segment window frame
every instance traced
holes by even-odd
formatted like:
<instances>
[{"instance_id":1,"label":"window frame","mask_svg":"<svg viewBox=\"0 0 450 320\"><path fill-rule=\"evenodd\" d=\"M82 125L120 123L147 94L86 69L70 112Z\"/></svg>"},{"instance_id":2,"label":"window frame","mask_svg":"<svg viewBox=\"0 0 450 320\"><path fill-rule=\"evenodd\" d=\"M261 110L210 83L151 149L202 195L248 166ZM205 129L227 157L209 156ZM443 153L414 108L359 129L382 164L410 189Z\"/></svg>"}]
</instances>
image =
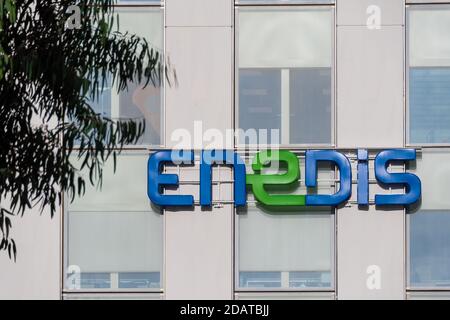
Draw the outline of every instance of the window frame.
<instances>
[{"instance_id":1,"label":"window frame","mask_svg":"<svg viewBox=\"0 0 450 320\"><path fill-rule=\"evenodd\" d=\"M405 210L405 230L406 228L405 236L406 240L405 241L406 250L405 259L405 287L407 296L416 294L420 295L420 293L429 292L430 296L434 294L438 294L439 292L446 293L450 294L450 286L413 286L411 283L411 225L411 214L415 214L406 209ZM431 153L436 152L440 152L443 150L447 150L450 155L450 148L442 147L430 147L425 150ZM411 211L420 211L420 207L411 209Z\"/></svg>"},{"instance_id":2,"label":"window frame","mask_svg":"<svg viewBox=\"0 0 450 320\"><path fill-rule=\"evenodd\" d=\"M105 297L111 297L124 295L132 297L139 297L143 295L148 295L152 297L157 294L163 296L165 291L165 231L166 218L164 214L164 209L159 209L162 216L162 257L160 277L160 288L130 289L117 289L113 288L103 289L70 289L66 288L67 281L66 273L68 265L68 240L67 236L68 232L68 209L67 194L62 194L60 229L60 294L61 298L80 297L97 297L101 299ZM122 150L124 154L148 154L149 157L155 151L165 148L166 142L166 110L165 106L166 86L166 79L161 80L161 118L160 145L150 145L146 144L138 145L125 145ZM114 6L116 8L144 8L153 11L160 11L163 23L161 26L162 36L162 45L163 55L166 51L165 22L166 17L165 12L165 0L149 2L143 0L132 1L125 3L119 0ZM76 145L73 149L76 153L79 149Z\"/></svg>"},{"instance_id":3,"label":"window frame","mask_svg":"<svg viewBox=\"0 0 450 320\"><path fill-rule=\"evenodd\" d=\"M404 82L405 86L404 90L405 94L404 117L404 143L405 147L423 149L432 151L434 149L438 150L450 148L450 143L411 143L410 136L411 131L410 118L410 45L410 13L412 10L429 9L450 9L450 4L437 2L431 3L411 3L407 1L405 5L405 29L404 33L405 41L405 48L404 53L405 59ZM450 291L450 287L432 287L428 286L420 287L411 286L411 220L410 214L405 208L405 264L405 290L407 299L413 299L422 295L427 297L427 299L436 299L443 295L447 297Z\"/></svg>"},{"instance_id":4,"label":"window frame","mask_svg":"<svg viewBox=\"0 0 450 320\"><path fill-rule=\"evenodd\" d=\"M450 3L440 3L437 2L433 3L406 3L405 8L405 48L404 52L405 58L404 82L405 86L404 90L405 94L404 119L404 126L405 130L404 135L404 144L406 148L443 148L450 147L450 143L412 143L410 138L411 134L410 107L410 68L411 70L410 61L410 13L412 10L431 9L435 10L446 9L450 10ZM429 67L433 69L437 67Z\"/></svg>"},{"instance_id":5,"label":"window frame","mask_svg":"<svg viewBox=\"0 0 450 320\"><path fill-rule=\"evenodd\" d=\"M234 99L233 116L235 133L240 129L239 120L239 52L239 14L240 8L246 9L250 8L255 11L272 9L276 10L285 9L297 9L310 10L327 8L331 11L332 19L332 36L331 53L332 57L331 70L331 104L330 143L320 144L286 144L281 141L277 147L282 150L303 149L307 148L312 149L332 149L336 147L337 135L337 130L336 85L336 60L337 56L336 45L336 8L334 3L321 1L318 3L295 2L291 3L270 1L253 1L256 3L244 3L242 1L236 1L234 11ZM240 143L239 138L236 133L235 138L235 149L240 150L253 150L273 147L275 145L252 144ZM281 134L283 128L280 129L280 140L282 140Z\"/></svg>"},{"instance_id":6,"label":"window frame","mask_svg":"<svg viewBox=\"0 0 450 320\"><path fill-rule=\"evenodd\" d=\"M165 290L165 244L166 216L164 213L164 209L158 207L158 211L162 217L162 237L161 241L162 245L162 253L160 271L160 288L107 288L103 289L99 288L88 289L90 288L70 289L66 287L67 281L67 276L66 271L69 265L68 263L69 243L68 235L69 221L69 212L68 208L67 195L63 193L62 198L62 203L61 207L62 213L60 235L61 239L60 244L61 242L61 292L62 296L75 294L77 295L81 295L85 294L92 295L126 294L134 293L139 294L164 294ZM148 153L144 150L124 150L121 155L140 155L144 156ZM149 156L154 152L149 152L148 155Z\"/></svg>"},{"instance_id":7,"label":"window frame","mask_svg":"<svg viewBox=\"0 0 450 320\"><path fill-rule=\"evenodd\" d=\"M330 272L331 274L330 287L325 287L285 288L281 287L269 288L244 288L239 286L240 276L240 263L239 221L239 217L238 208L234 207L233 212L233 228L234 232L233 241L234 239L233 248L234 265L233 270L233 291L235 296L250 294L265 294L284 293L288 294L303 293L328 293L332 295L336 295L337 285L337 208L335 207L330 208L331 222L332 225L330 229L331 249L330 247L331 257L331 267ZM333 179L329 181L332 190L336 191L338 183L338 169L335 168L332 175ZM305 157L306 149L298 149L295 151L291 151L296 155L299 160ZM248 167L248 161L251 161L252 156L247 156L242 152L238 152ZM257 201L248 201L248 204L252 205ZM320 209L317 208L312 208L312 211ZM302 176L299 181L305 180ZM254 151L250 153L254 156Z\"/></svg>"},{"instance_id":8,"label":"window frame","mask_svg":"<svg viewBox=\"0 0 450 320\"><path fill-rule=\"evenodd\" d=\"M165 76L161 80L160 93L160 109L161 113L160 118L160 143L155 145L143 143L144 144L124 145L122 150L146 150L150 152L153 150L163 149L166 145L166 95L167 80ZM117 4L113 5L114 8L126 8L130 9L137 8L143 8L152 11L159 11L162 16L162 21L163 23L161 27L162 37L162 44L163 56L166 56L166 33L165 27L166 21L165 0L156 1L136 0L125 2L118 0ZM116 84L115 86L111 87L112 95L117 95L117 99L120 99L120 95L114 90L118 89ZM80 148L75 144L74 149L75 151ZM114 14L118 13L116 10Z\"/></svg>"},{"instance_id":9,"label":"window frame","mask_svg":"<svg viewBox=\"0 0 450 320\"><path fill-rule=\"evenodd\" d=\"M407 210L405 216L406 222L406 264L405 262L406 268L406 294L410 293L415 294L413 293L428 292L433 293L446 292L450 295L450 286L413 286L411 283L411 266L412 268L411 261L411 219L410 214Z\"/></svg>"}]
</instances>

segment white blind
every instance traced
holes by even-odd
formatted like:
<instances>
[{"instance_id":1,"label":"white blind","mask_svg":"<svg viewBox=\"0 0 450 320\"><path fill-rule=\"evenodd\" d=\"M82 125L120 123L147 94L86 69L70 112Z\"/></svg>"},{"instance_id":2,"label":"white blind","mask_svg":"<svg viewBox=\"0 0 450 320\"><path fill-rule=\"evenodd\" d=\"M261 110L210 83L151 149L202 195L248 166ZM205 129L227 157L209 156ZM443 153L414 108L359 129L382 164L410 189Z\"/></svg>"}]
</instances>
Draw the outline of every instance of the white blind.
<instances>
[{"instance_id":1,"label":"white blind","mask_svg":"<svg viewBox=\"0 0 450 320\"><path fill-rule=\"evenodd\" d=\"M409 52L410 60L410 66L417 67L450 66L450 10L441 8L437 9L411 9L409 12L409 36L410 48Z\"/></svg>"},{"instance_id":2,"label":"white blind","mask_svg":"<svg viewBox=\"0 0 450 320\"><path fill-rule=\"evenodd\" d=\"M285 68L318 67L331 67L332 63L333 30L332 26L333 20L332 10L326 8L322 9L290 9L239 9L239 68L260 68L264 67Z\"/></svg>"},{"instance_id":3,"label":"white blind","mask_svg":"<svg viewBox=\"0 0 450 320\"><path fill-rule=\"evenodd\" d=\"M143 37L155 48L162 50L163 46L163 17L161 9L138 7L117 7L116 11L119 15L119 29L122 33L127 32Z\"/></svg>"},{"instance_id":4,"label":"white blind","mask_svg":"<svg viewBox=\"0 0 450 320\"><path fill-rule=\"evenodd\" d=\"M253 206L249 206L247 212L239 215L239 263L240 271L326 271L331 270L332 260L332 234L333 222L331 214L317 213L318 214L294 213L289 214L285 213L268 214Z\"/></svg>"},{"instance_id":5,"label":"white blind","mask_svg":"<svg viewBox=\"0 0 450 320\"><path fill-rule=\"evenodd\" d=\"M68 264L80 266L81 272L160 272L162 264L162 217L159 213L151 212L110 212L106 213L96 212L77 212L68 214L68 239L70 246L68 250Z\"/></svg>"},{"instance_id":6,"label":"white blind","mask_svg":"<svg viewBox=\"0 0 450 320\"><path fill-rule=\"evenodd\" d=\"M100 190L92 186L89 182L89 174L85 169L82 174L86 182L86 193L84 197L79 198L77 197L73 203L69 205L69 211L87 211L91 212L100 211L106 212L111 211L147 211L151 210L151 204L147 194L147 167L148 155L136 154L123 154L117 157L117 169L114 175L112 156L103 168L103 182ZM82 163L73 158L72 162L75 166L79 167Z\"/></svg>"},{"instance_id":7,"label":"white blind","mask_svg":"<svg viewBox=\"0 0 450 320\"><path fill-rule=\"evenodd\" d=\"M104 169L103 186L101 190L97 190L93 187L88 187L85 196L77 199L74 203L68 205L68 265L78 265L82 272L143 272L160 271L162 262L162 241L163 219L158 209L152 207L147 196L147 154L125 154L118 156L117 174L113 174L113 160L108 161ZM85 178L88 179L88 174L84 173Z\"/></svg>"},{"instance_id":8,"label":"white blind","mask_svg":"<svg viewBox=\"0 0 450 320\"><path fill-rule=\"evenodd\" d=\"M433 210L450 209L450 199L449 195L450 183L450 152L441 150L423 150L422 157L417 160L417 169L413 171L421 179L422 185L422 196L421 209L426 210Z\"/></svg>"}]
</instances>

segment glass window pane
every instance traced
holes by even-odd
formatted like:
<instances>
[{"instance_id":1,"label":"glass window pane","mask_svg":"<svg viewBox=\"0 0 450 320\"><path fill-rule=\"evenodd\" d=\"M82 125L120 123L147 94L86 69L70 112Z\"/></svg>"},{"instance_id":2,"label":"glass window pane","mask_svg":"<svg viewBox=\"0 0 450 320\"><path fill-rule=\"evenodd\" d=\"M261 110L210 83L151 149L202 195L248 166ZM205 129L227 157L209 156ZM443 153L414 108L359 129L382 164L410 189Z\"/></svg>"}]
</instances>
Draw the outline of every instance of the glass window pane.
<instances>
[{"instance_id":1,"label":"glass window pane","mask_svg":"<svg viewBox=\"0 0 450 320\"><path fill-rule=\"evenodd\" d=\"M238 28L239 48L238 58L239 70L239 128L245 130L251 129L266 130L277 129L279 139L274 139L270 135L265 139L269 142L287 144L331 144L332 134L332 103L333 19L332 8L264 8L241 7L239 11L239 24ZM250 142L241 138L240 143ZM266 140L258 142L264 144Z\"/></svg>"},{"instance_id":2,"label":"glass window pane","mask_svg":"<svg viewBox=\"0 0 450 320\"><path fill-rule=\"evenodd\" d=\"M113 91L113 87L112 89L110 79L107 79L106 83L101 87L98 90L98 92L96 96L97 98L90 100L90 105L95 112L103 117L110 118L111 118L111 98Z\"/></svg>"},{"instance_id":3,"label":"glass window pane","mask_svg":"<svg viewBox=\"0 0 450 320\"><path fill-rule=\"evenodd\" d=\"M117 173L113 173L112 160L107 162L103 174L103 186L100 191L88 184L85 197L78 198L72 203L67 205L66 214L66 266L71 270L78 270L80 278L79 287L73 287L73 281L66 285L73 289L81 289L160 288L161 284L163 219L159 209L153 207L146 196L146 184L148 154L124 154L118 157ZM79 162L73 161L75 166ZM72 273L67 275L73 277Z\"/></svg>"},{"instance_id":4,"label":"glass window pane","mask_svg":"<svg viewBox=\"0 0 450 320\"><path fill-rule=\"evenodd\" d=\"M447 31L450 30L450 6L443 6L422 6L410 7L409 11L409 40L410 50L409 54L410 66L415 67L434 67L450 66L450 33Z\"/></svg>"},{"instance_id":5,"label":"glass window pane","mask_svg":"<svg viewBox=\"0 0 450 320\"><path fill-rule=\"evenodd\" d=\"M240 272L239 277L239 286L242 288L281 288L281 272Z\"/></svg>"},{"instance_id":6,"label":"glass window pane","mask_svg":"<svg viewBox=\"0 0 450 320\"><path fill-rule=\"evenodd\" d=\"M108 160L103 168L103 184L100 192L96 187L91 186L89 182L89 174L87 170L80 173L87 182L85 195L79 199L77 196L69 206L70 211L83 212L103 212L124 211L139 212L151 210L150 202L146 193L147 187L147 165L148 155L137 153L124 153L117 157L117 165L115 173L113 159ZM77 160L75 155L70 162L77 168L81 167L82 160ZM122 186L128 186L124 189Z\"/></svg>"},{"instance_id":7,"label":"glass window pane","mask_svg":"<svg viewBox=\"0 0 450 320\"><path fill-rule=\"evenodd\" d=\"M297 144L329 144L331 135L331 121L332 117L331 102L331 68L300 68L290 70L290 104L291 108L290 113L290 143Z\"/></svg>"},{"instance_id":8,"label":"glass window pane","mask_svg":"<svg viewBox=\"0 0 450 320\"><path fill-rule=\"evenodd\" d=\"M423 150L421 157L417 160L417 165L412 171L422 179L422 201L418 207L410 210L408 215L409 223L409 285L414 288L428 288L450 287L450 201L448 195L450 184L450 150Z\"/></svg>"},{"instance_id":9,"label":"glass window pane","mask_svg":"<svg viewBox=\"0 0 450 320\"><path fill-rule=\"evenodd\" d=\"M410 215L410 261L411 265L410 274L410 285L413 287L450 287L450 210L446 211L430 210L422 210L419 212Z\"/></svg>"},{"instance_id":10,"label":"glass window pane","mask_svg":"<svg viewBox=\"0 0 450 320\"><path fill-rule=\"evenodd\" d=\"M119 273L119 288L160 288L160 276L159 272L128 272L124 273Z\"/></svg>"},{"instance_id":11,"label":"glass window pane","mask_svg":"<svg viewBox=\"0 0 450 320\"><path fill-rule=\"evenodd\" d=\"M249 205L247 209L238 211L239 237L239 287L243 289L251 289L264 288L268 289L311 288L331 288L332 286L333 218L330 210L300 211L285 211L278 209L268 209L253 205Z\"/></svg>"},{"instance_id":12,"label":"glass window pane","mask_svg":"<svg viewBox=\"0 0 450 320\"><path fill-rule=\"evenodd\" d=\"M145 132L139 143L153 145L161 145L161 107L162 103L161 98L161 88L156 87L151 84L145 87L130 83L128 89L120 94L119 101L119 112L118 117L122 119L132 119L138 121L145 119L146 123Z\"/></svg>"},{"instance_id":13,"label":"glass window pane","mask_svg":"<svg viewBox=\"0 0 450 320\"><path fill-rule=\"evenodd\" d=\"M240 128L246 131L256 129L256 136L262 130L267 130L268 136L267 141L259 141L263 144L265 142L280 143L279 139L279 135L271 136L272 130L276 130L280 131L281 127L281 74L280 70L272 69L258 69L241 69L239 72L239 84L240 88L239 93L240 107L239 112ZM245 143L254 144L258 142L254 141L246 141L242 135L240 137L240 143ZM249 133L246 137L253 137Z\"/></svg>"},{"instance_id":14,"label":"glass window pane","mask_svg":"<svg viewBox=\"0 0 450 320\"><path fill-rule=\"evenodd\" d=\"M328 8L283 8L279 9L269 8L239 8L239 68L261 68L265 67L274 68L330 67L332 63L333 25L333 17L332 10Z\"/></svg>"},{"instance_id":15,"label":"glass window pane","mask_svg":"<svg viewBox=\"0 0 450 320\"><path fill-rule=\"evenodd\" d=\"M411 128L410 139L411 143L450 143L450 68L422 68L416 67L410 69L410 124Z\"/></svg>"},{"instance_id":16,"label":"glass window pane","mask_svg":"<svg viewBox=\"0 0 450 320\"><path fill-rule=\"evenodd\" d=\"M81 286L81 288L88 289L107 289L111 287L111 283L110 274L108 273L99 273L85 272L80 274Z\"/></svg>"},{"instance_id":17,"label":"glass window pane","mask_svg":"<svg viewBox=\"0 0 450 320\"><path fill-rule=\"evenodd\" d=\"M154 83L150 82L146 87L144 83L129 83L127 89L118 94L117 86L111 87L111 80L104 86L104 91L100 93L98 101L93 101L92 106L95 111L108 118L125 120L132 119L138 122L144 120L146 124L146 129L144 135L137 144L152 145L161 145L162 119L162 96L161 83ZM146 7L118 7L114 10L118 15L119 30L124 34L126 33L135 34L146 39L153 48L163 53L163 15L161 9Z\"/></svg>"}]
</instances>

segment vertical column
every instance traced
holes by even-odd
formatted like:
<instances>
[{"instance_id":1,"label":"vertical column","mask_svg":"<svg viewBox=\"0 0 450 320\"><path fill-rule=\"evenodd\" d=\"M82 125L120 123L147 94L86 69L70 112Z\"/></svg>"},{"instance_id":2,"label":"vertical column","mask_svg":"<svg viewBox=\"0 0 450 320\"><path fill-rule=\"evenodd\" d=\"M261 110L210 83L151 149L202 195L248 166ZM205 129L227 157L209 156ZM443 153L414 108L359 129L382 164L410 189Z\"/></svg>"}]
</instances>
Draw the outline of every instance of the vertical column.
<instances>
[{"instance_id":1,"label":"vertical column","mask_svg":"<svg viewBox=\"0 0 450 320\"><path fill-rule=\"evenodd\" d=\"M216 138L214 142L195 143L194 148L224 148L220 136L225 137L225 130L233 127L233 0L166 0L166 51L178 77L178 86L166 87L166 147L170 148L179 147L178 141L172 139L172 134L189 134L192 143L202 141L201 133L213 129L208 133ZM233 206L229 204L218 208L172 209L165 211L165 294L167 299L231 299L233 295L233 265L232 261L233 245ZM199 180L199 170L189 171L181 169L180 180ZM183 186L183 192L188 191L198 195L198 185Z\"/></svg>"},{"instance_id":2,"label":"vertical column","mask_svg":"<svg viewBox=\"0 0 450 320\"><path fill-rule=\"evenodd\" d=\"M404 126L403 122L404 98L404 0L337 0L337 113L338 121L337 125L338 147L343 148L356 148L367 147L372 148L403 147Z\"/></svg>"},{"instance_id":3,"label":"vertical column","mask_svg":"<svg viewBox=\"0 0 450 320\"><path fill-rule=\"evenodd\" d=\"M337 145L341 148L388 148L403 147L404 131L404 0L337 0ZM403 299L405 295L405 271L404 262L405 248L404 225L404 213L402 209L385 211L372 205L366 208L360 208L355 204L339 209L337 215L338 226L337 241L338 299L378 299ZM379 193L384 190L371 190L371 198L375 191Z\"/></svg>"}]
</instances>

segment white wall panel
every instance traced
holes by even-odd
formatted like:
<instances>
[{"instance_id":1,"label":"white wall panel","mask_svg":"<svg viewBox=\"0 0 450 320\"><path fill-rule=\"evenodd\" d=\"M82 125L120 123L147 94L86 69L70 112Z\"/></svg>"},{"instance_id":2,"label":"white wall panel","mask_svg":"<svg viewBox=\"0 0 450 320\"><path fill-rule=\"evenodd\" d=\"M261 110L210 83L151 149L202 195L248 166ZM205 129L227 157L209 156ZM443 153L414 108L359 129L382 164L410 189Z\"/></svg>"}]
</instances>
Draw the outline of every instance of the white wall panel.
<instances>
[{"instance_id":1,"label":"white wall panel","mask_svg":"<svg viewBox=\"0 0 450 320\"><path fill-rule=\"evenodd\" d=\"M232 24L232 8L235 0L166 0L165 5L167 14L166 25L170 27L175 26L226 26L230 27Z\"/></svg>"},{"instance_id":2,"label":"white wall panel","mask_svg":"<svg viewBox=\"0 0 450 320\"><path fill-rule=\"evenodd\" d=\"M223 139L202 143L202 136L195 137L201 144L196 144L194 139L194 121L201 121L201 131L205 132L209 129L214 129L209 133L225 136L225 130L233 128L233 37L234 31L232 27L233 0L166 0L166 53L169 57L178 76L178 86L166 87L166 147L178 146L176 141L171 140L171 135L178 129L185 129L192 139L188 144L197 148L224 148ZM233 240L232 217L233 219L233 205L226 205L221 208L176 208L165 211L165 298L170 299L233 299L233 262L232 258ZM181 169L180 180L199 180L199 171ZM183 192L191 192L198 197L198 185L186 185L181 188ZM213 187L213 200L218 195L217 188ZM232 139L227 147L233 147Z\"/></svg>"},{"instance_id":3,"label":"white wall panel","mask_svg":"<svg viewBox=\"0 0 450 320\"><path fill-rule=\"evenodd\" d=\"M409 24L410 28L408 31L410 48L409 49L409 62L411 67L446 67L450 66L450 36L448 30L450 30L450 6L445 10L441 9L437 11L435 7L428 8L423 7L419 10L413 10L409 11Z\"/></svg>"},{"instance_id":4,"label":"white wall panel","mask_svg":"<svg viewBox=\"0 0 450 320\"><path fill-rule=\"evenodd\" d=\"M219 208L202 211L199 206L192 211L180 208L178 212L174 209L165 211L166 217L166 250L165 295L167 299L232 299L233 268L232 257L233 240L232 235L232 225L233 205L229 205Z\"/></svg>"},{"instance_id":5,"label":"white wall panel","mask_svg":"<svg viewBox=\"0 0 450 320\"><path fill-rule=\"evenodd\" d=\"M403 46L403 26L384 26L379 30L370 30L363 26L343 26L338 28L337 39L338 43L337 54L337 130L338 146L342 148L379 147L402 147L404 131L403 118L404 103L403 96L404 85Z\"/></svg>"},{"instance_id":6,"label":"white wall panel","mask_svg":"<svg viewBox=\"0 0 450 320\"><path fill-rule=\"evenodd\" d=\"M166 87L166 147L180 146L170 138L177 129L183 129L190 133L191 140L194 144L194 121L201 121L200 135L195 136L202 142L201 133L209 129L213 129L215 133L225 136L225 129L232 129L232 42L233 30L228 27L218 28L204 27L167 27L166 32L166 48L178 77L178 86ZM217 139L210 143L206 141L201 145L193 145L197 147L223 147L223 139Z\"/></svg>"},{"instance_id":7,"label":"white wall panel","mask_svg":"<svg viewBox=\"0 0 450 320\"><path fill-rule=\"evenodd\" d=\"M391 211L376 210L373 206L367 211L358 209L356 205L338 210L337 217L338 232L337 237L337 268L338 272L337 293L338 299L404 299L405 270L404 265L405 247L404 224L405 217L403 210ZM366 283L373 284L371 276L367 271L370 266L379 267L380 274L380 285L379 289Z\"/></svg>"},{"instance_id":8,"label":"white wall panel","mask_svg":"<svg viewBox=\"0 0 450 320\"><path fill-rule=\"evenodd\" d=\"M17 259L16 263L8 258L8 254L4 252L0 252L0 299L60 299L61 260L60 253L60 217L59 210L51 220L49 210L45 210L41 216L38 209L33 209L32 211L28 211L23 218L16 218L12 220L13 227L11 230L11 236L15 239L17 246Z\"/></svg>"},{"instance_id":9,"label":"white wall panel","mask_svg":"<svg viewBox=\"0 0 450 320\"><path fill-rule=\"evenodd\" d=\"M374 18L379 14L379 21L381 22L381 26L396 25L402 25L403 23L404 0L337 0L337 24L342 26L345 25L353 25L366 26L369 21L369 25L374 21L378 21Z\"/></svg>"}]
</instances>

